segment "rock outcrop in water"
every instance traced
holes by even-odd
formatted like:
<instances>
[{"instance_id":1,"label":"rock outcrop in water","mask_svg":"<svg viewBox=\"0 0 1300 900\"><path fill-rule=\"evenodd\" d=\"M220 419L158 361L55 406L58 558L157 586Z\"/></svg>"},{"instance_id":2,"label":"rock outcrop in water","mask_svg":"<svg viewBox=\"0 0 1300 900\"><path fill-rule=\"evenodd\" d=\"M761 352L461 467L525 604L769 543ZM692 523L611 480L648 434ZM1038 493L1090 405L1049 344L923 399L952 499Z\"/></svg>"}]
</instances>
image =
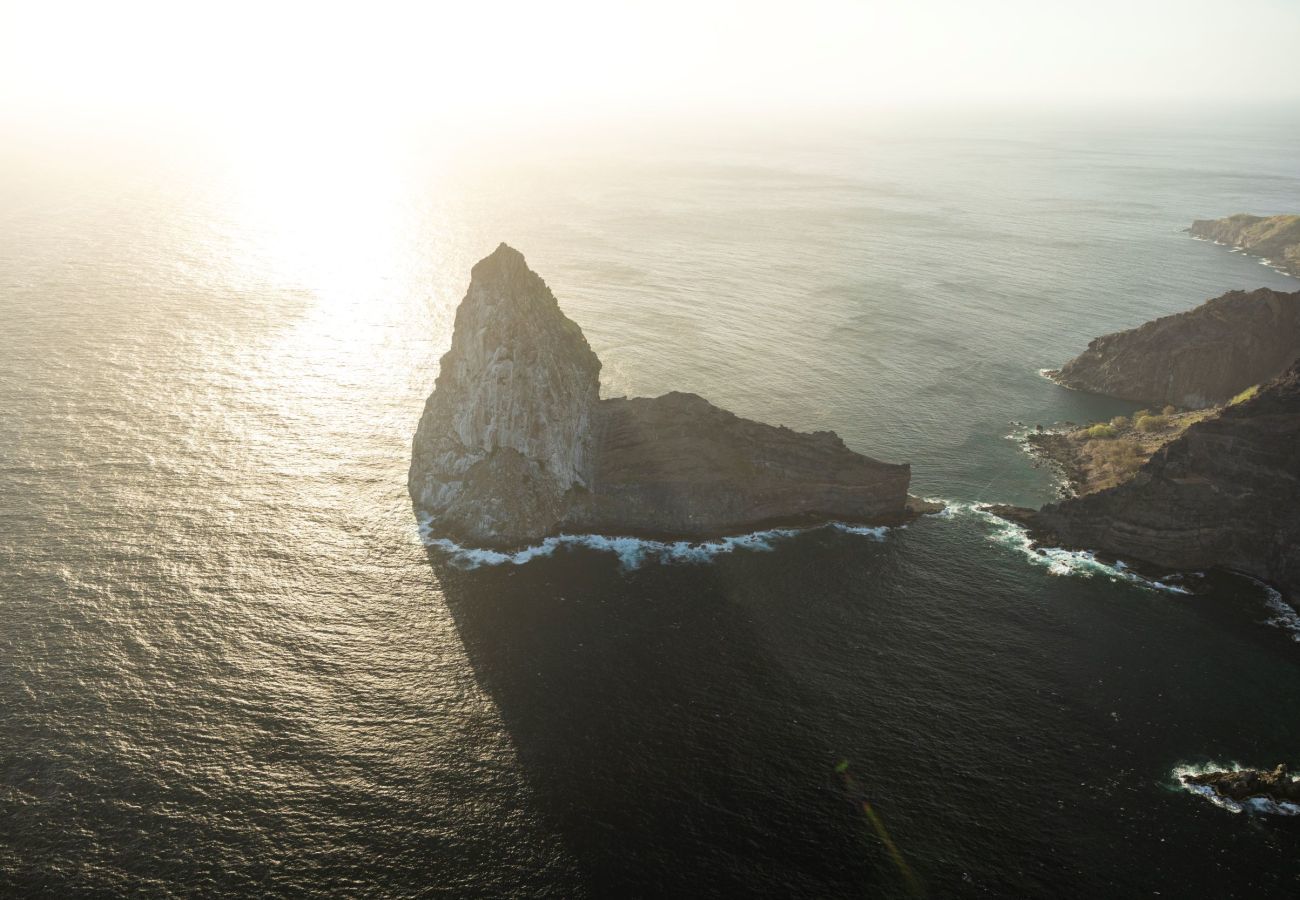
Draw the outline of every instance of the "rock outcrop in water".
<instances>
[{"instance_id":1,"label":"rock outcrop in water","mask_svg":"<svg viewBox=\"0 0 1300 900\"><path fill-rule=\"evenodd\" d=\"M417 512L431 519L433 532L481 546L514 547L560 532L612 533L675 539L695 539L777 525L810 525L832 520L869 524L898 524L915 512L907 494L911 468L877 461L851 451L833 432L802 433L737 417L692 394L674 392L657 398L598 399L600 363L577 325L566 317L543 280L528 268L522 255L504 244L473 268L470 287L456 314L453 338L414 438L409 488Z\"/></svg>"},{"instance_id":2,"label":"rock outcrop in water","mask_svg":"<svg viewBox=\"0 0 1300 900\"><path fill-rule=\"evenodd\" d=\"M1290 774L1286 764L1280 764L1271 771L1252 769L1214 771L1201 774L1190 774L1181 776L1182 783L1210 788L1219 796L1239 802L1255 798L1262 798L1281 803L1300 803L1300 781Z\"/></svg>"},{"instance_id":3,"label":"rock outcrop in water","mask_svg":"<svg viewBox=\"0 0 1300 900\"><path fill-rule=\"evenodd\" d=\"M1282 215L1267 217L1239 214L1216 220L1198 220L1187 230L1194 236L1237 248L1248 254L1259 257L1292 275L1300 277L1300 215Z\"/></svg>"},{"instance_id":4,"label":"rock outcrop in water","mask_svg":"<svg viewBox=\"0 0 1300 900\"><path fill-rule=\"evenodd\" d=\"M1286 293L1263 288L1250 292L1234 291L1210 300L1189 311L1157 319L1130 330L1093 339L1086 351L1051 375L1062 386L1159 407L1168 404L1184 408L1203 408L1224 403L1246 389L1278 376L1300 355L1300 292Z\"/></svg>"},{"instance_id":5,"label":"rock outcrop in water","mask_svg":"<svg viewBox=\"0 0 1300 900\"><path fill-rule=\"evenodd\" d=\"M994 513L1023 522L1039 544L1091 550L1182 571L1221 566L1270 582L1292 598L1300 597L1300 365L1297 361L1285 374L1266 385L1253 397L1194 424L1152 456L1131 479L1115 487L1048 505L1037 511L995 507Z\"/></svg>"}]
</instances>

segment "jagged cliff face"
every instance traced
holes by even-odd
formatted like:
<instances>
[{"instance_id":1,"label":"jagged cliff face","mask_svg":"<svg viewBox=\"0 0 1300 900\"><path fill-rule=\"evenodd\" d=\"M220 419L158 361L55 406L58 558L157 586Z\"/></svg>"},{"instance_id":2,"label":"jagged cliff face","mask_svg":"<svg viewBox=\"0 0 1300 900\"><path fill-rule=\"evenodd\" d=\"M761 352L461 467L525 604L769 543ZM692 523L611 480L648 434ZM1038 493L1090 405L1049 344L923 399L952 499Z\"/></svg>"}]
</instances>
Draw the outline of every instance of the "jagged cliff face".
<instances>
[{"instance_id":1,"label":"jagged cliff face","mask_svg":"<svg viewBox=\"0 0 1300 900\"><path fill-rule=\"evenodd\" d=\"M1286 293L1261 288L1252 292L1233 291L1211 300L1190 311L1158 319L1131 330L1103 336L1092 341L1084 353L1067 363L1054 377L1061 385L1154 406L1170 404L1184 408L1200 408L1224 403L1245 389L1280 375L1300 354L1300 292Z\"/></svg>"},{"instance_id":2,"label":"jagged cliff face","mask_svg":"<svg viewBox=\"0 0 1300 900\"><path fill-rule=\"evenodd\" d=\"M1044 543L1097 550L1174 569L1191 570L1220 565L1272 582L1292 597L1300 596L1300 366L1299 362L1253 397L1193 426L1153 456L1130 481L1110 489L1053 504L1027 517L1036 538Z\"/></svg>"},{"instance_id":3,"label":"jagged cliff face","mask_svg":"<svg viewBox=\"0 0 1300 900\"><path fill-rule=\"evenodd\" d=\"M434 393L429 397L415 437L409 485L414 502L459 534L484 539L495 535L508 542L554 531L567 512L570 492L589 489L594 465L592 419L598 398L600 364L577 325L565 316L542 279L530 270L520 253L503 244L473 268L470 287L457 312L451 348L443 358Z\"/></svg>"},{"instance_id":4,"label":"jagged cliff face","mask_svg":"<svg viewBox=\"0 0 1300 900\"><path fill-rule=\"evenodd\" d=\"M686 539L733 533L775 524L811 524L832 520L893 525L907 518L909 466L885 464L850 451L833 432L803 434L737 417L694 395L673 393L657 398L598 400L599 362L576 325L563 314L551 293L518 252L504 245L474 267L470 288L457 313L453 338L415 436L408 486L417 511L432 518L434 532L484 546L518 546L561 531L611 533Z\"/></svg>"},{"instance_id":5,"label":"jagged cliff face","mask_svg":"<svg viewBox=\"0 0 1300 900\"><path fill-rule=\"evenodd\" d=\"M1283 215L1266 217L1239 214L1216 220L1196 220L1188 231L1195 236L1240 249L1249 254L1263 258L1293 275L1300 276L1300 215Z\"/></svg>"}]
</instances>

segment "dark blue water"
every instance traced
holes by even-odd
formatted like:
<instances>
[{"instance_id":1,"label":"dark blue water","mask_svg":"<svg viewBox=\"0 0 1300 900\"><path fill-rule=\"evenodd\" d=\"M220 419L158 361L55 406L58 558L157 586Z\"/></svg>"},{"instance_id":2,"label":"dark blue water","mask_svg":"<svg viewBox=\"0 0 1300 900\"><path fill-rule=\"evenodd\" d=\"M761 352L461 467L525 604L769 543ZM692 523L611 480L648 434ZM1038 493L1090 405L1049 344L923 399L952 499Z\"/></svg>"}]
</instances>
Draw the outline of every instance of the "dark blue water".
<instances>
[{"instance_id":1,"label":"dark blue water","mask_svg":"<svg viewBox=\"0 0 1300 900\"><path fill-rule=\"evenodd\" d=\"M1173 786L1178 765L1300 762L1300 648L1262 587L1224 573L1188 581L1192 594L1165 592L1075 559L1030 560L1015 534L969 508L978 500L1040 504L1055 488L1010 439L1017 425L1113 416L1132 407L1059 389L1038 376L1101 334L1190 306L1230 288L1300 288L1300 282L1180 232L1194 217L1300 209L1299 131L1277 126L1058 126L818 134L621 147L556 157L518 148L486 159L316 153L235 159L107 155L96 164L9 154L0 190L0 892L14 894L481 896L761 895L1292 896L1300 889L1300 822L1225 811ZM954 500L953 511L876 538L826 529L747 548L625 565L615 553L566 546L526 563L466 568L422 543L404 491L409 441L473 261L504 239L523 250L603 358L606 395L694 390L739 413L800 428L835 428L855 450L914 465L914 493Z\"/></svg>"}]
</instances>

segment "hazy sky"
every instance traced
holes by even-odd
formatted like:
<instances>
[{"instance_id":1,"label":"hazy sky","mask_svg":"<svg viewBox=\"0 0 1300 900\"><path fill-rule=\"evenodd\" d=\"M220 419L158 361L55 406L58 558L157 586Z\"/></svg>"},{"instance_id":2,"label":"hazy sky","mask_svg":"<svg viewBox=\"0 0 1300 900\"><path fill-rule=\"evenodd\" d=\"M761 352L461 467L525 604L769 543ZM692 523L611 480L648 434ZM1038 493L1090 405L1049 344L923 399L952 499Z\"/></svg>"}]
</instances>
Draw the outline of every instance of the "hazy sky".
<instances>
[{"instance_id":1,"label":"hazy sky","mask_svg":"<svg viewBox=\"0 0 1300 900\"><path fill-rule=\"evenodd\" d=\"M835 0L778 3L761 0L660 0L638 4L603 0L549 0L351 4L246 2L0 0L0 110L12 115L111 116L126 112L254 123L292 117L399 120L448 114L485 119L513 115L580 117L617 111L765 111L786 108L1134 105L1138 104L1300 103L1300 0Z\"/></svg>"}]
</instances>

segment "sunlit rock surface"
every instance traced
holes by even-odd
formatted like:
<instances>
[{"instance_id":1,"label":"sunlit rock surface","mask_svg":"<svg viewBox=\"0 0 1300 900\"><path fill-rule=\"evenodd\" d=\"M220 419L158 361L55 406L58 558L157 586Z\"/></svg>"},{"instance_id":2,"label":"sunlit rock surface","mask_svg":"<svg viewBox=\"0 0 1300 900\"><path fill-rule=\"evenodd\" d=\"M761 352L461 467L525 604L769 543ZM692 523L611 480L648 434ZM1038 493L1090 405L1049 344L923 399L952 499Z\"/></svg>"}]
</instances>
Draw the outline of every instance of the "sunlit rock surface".
<instances>
[{"instance_id":1,"label":"sunlit rock surface","mask_svg":"<svg viewBox=\"0 0 1300 900\"><path fill-rule=\"evenodd\" d=\"M1157 319L1130 330L1093 339L1086 350L1051 376L1063 386L1159 407L1168 404L1183 408L1202 408L1226 402L1245 389L1269 380L1284 372L1300 354L1300 291L1289 293L1263 288L1248 292L1236 290L1210 300L1189 311Z\"/></svg>"},{"instance_id":2,"label":"sunlit rock surface","mask_svg":"<svg viewBox=\"0 0 1300 900\"><path fill-rule=\"evenodd\" d=\"M777 525L810 525L832 520L871 524L898 524L916 512L908 507L909 466L885 463L854 453L832 432L803 433L740 418L695 395L675 392L656 398L598 399L600 364L577 325L564 315L550 291L518 252L504 244L473 268L470 288L457 313L453 338L414 438L409 488L416 511L430 517L434 533L487 546L517 546L561 531L611 533L664 538L695 539Z\"/></svg>"},{"instance_id":3,"label":"sunlit rock surface","mask_svg":"<svg viewBox=\"0 0 1300 900\"><path fill-rule=\"evenodd\" d=\"M514 543L555 531L568 516L572 498L590 489L594 468L594 417L598 399L600 363L577 325L564 315L544 281L527 267L522 254L504 245L473 267L469 291L457 310L451 348L443 357L434 392L428 399L414 441L409 486L416 507L434 514L451 532L478 539Z\"/></svg>"}]
</instances>

